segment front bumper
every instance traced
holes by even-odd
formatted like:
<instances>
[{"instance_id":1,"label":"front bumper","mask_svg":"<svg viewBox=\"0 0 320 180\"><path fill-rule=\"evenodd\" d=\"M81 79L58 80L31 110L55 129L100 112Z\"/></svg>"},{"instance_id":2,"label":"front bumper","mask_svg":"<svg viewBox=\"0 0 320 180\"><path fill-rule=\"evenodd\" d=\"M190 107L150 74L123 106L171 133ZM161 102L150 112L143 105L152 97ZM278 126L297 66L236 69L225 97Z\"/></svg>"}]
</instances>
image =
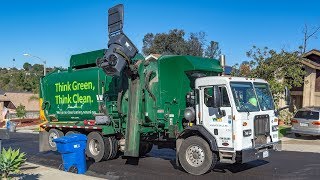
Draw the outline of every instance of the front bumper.
<instances>
[{"instance_id":1,"label":"front bumper","mask_svg":"<svg viewBox=\"0 0 320 180\"><path fill-rule=\"evenodd\" d=\"M277 141L279 142L275 142L271 143L261 146L253 148L245 149L240 151L236 151L236 162L239 163L244 163L252 161L259 159L262 159L270 156L271 153L275 151L281 151L281 141Z\"/></svg>"}]
</instances>

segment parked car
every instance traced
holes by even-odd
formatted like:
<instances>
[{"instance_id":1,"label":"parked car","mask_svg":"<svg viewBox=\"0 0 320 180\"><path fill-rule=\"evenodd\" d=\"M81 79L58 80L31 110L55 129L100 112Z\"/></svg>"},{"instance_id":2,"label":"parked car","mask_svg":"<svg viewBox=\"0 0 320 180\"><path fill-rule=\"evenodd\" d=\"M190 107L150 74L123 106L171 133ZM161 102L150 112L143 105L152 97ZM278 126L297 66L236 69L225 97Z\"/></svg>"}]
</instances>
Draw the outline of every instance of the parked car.
<instances>
[{"instance_id":1,"label":"parked car","mask_svg":"<svg viewBox=\"0 0 320 180\"><path fill-rule=\"evenodd\" d=\"M291 127L291 132L295 134L296 137L300 137L302 135L313 135L317 136L320 135L320 120L319 116L320 112L320 107L306 107L301 109L300 109L296 112L294 116L291 120L292 128Z\"/></svg>"}]
</instances>

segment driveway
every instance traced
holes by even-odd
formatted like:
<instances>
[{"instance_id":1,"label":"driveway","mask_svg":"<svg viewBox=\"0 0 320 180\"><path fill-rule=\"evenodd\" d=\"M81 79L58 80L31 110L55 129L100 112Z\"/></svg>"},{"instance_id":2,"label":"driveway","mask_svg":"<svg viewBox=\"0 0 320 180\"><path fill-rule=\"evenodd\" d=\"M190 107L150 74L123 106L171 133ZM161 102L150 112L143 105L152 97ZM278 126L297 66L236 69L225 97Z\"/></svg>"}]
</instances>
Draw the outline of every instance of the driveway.
<instances>
[{"instance_id":1,"label":"driveway","mask_svg":"<svg viewBox=\"0 0 320 180\"><path fill-rule=\"evenodd\" d=\"M285 137L281 138L282 142L282 150L285 151L308 152L319 153L320 153L320 136L307 136L295 137L294 134L289 134Z\"/></svg>"}]
</instances>

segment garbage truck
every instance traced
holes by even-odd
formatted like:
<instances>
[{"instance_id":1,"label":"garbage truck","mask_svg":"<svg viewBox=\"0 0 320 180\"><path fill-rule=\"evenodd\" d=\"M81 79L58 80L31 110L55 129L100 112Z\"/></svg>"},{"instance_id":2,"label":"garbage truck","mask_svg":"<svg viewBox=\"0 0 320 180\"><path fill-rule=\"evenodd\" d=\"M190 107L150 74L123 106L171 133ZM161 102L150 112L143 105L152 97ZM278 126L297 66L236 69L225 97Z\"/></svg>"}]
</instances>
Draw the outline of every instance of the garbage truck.
<instances>
[{"instance_id":1,"label":"garbage truck","mask_svg":"<svg viewBox=\"0 0 320 180\"><path fill-rule=\"evenodd\" d=\"M261 79L224 76L223 69L225 62L223 56L220 60L184 55L177 55L149 56L145 58L139 54L137 49L123 31L123 5L118 5L109 9L108 24L109 40L107 49L75 55L70 58L70 67L66 70L58 70L40 78L40 96L41 110L40 115L45 122L41 124L40 141L40 151L57 150L53 139L73 133L81 133L87 135L86 155L97 162L116 158L120 156L127 158L145 156L155 144L159 148L170 148L176 150L176 163L189 173L195 175L200 175L206 173L218 163L244 163L270 156L273 151L281 148L278 133L277 111L267 82Z\"/></svg>"}]
</instances>

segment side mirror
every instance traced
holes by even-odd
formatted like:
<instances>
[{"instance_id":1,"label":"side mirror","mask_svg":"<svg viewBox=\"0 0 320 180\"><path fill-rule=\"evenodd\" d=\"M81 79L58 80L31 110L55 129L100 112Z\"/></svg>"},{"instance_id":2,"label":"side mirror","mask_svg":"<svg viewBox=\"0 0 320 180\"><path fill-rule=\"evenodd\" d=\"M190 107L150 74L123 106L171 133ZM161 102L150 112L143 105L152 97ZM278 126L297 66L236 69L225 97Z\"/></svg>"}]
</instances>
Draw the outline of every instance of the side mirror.
<instances>
[{"instance_id":1,"label":"side mirror","mask_svg":"<svg viewBox=\"0 0 320 180\"><path fill-rule=\"evenodd\" d=\"M221 95L220 90L218 86L214 86L213 88L212 101L212 107L215 108L220 108L222 106Z\"/></svg>"},{"instance_id":2,"label":"side mirror","mask_svg":"<svg viewBox=\"0 0 320 180\"><path fill-rule=\"evenodd\" d=\"M291 102L290 90L286 87L285 88L285 102L287 106L289 106Z\"/></svg>"}]
</instances>

